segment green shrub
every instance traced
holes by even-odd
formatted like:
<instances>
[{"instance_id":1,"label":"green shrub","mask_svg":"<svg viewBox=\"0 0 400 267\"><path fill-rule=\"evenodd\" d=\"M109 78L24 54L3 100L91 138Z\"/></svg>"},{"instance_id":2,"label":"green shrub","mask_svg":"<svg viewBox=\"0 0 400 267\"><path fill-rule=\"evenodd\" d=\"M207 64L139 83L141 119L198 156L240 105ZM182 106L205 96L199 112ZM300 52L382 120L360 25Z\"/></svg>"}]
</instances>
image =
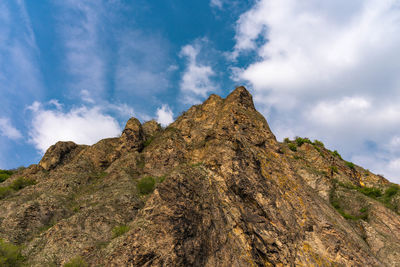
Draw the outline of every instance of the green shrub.
<instances>
[{"instance_id":1,"label":"green shrub","mask_svg":"<svg viewBox=\"0 0 400 267\"><path fill-rule=\"evenodd\" d=\"M368 207L364 207L359 210L361 211L359 212L364 213L368 211Z\"/></svg>"},{"instance_id":2,"label":"green shrub","mask_svg":"<svg viewBox=\"0 0 400 267\"><path fill-rule=\"evenodd\" d=\"M341 155L339 154L337 150L334 150L332 153L332 155L335 157L339 157L337 158L342 159Z\"/></svg>"},{"instance_id":3,"label":"green shrub","mask_svg":"<svg viewBox=\"0 0 400 267\"><path fill-rule=\"evenodd\" d=\"M305 143L312 144L312 142L307 138L296 137L295 141L297 145L298 147L299 145L299 147Z\"/></svg>"},{"instance_id":4,"label":"green shrub","mask_svg":"<svg viewBox=\"0 0 400 267\"><path fill-rule=\"evenodd\" d=\"M14 267L23 266L24 264L24 258L21 254L21 248L18 246L8 243L1 239L0 240L0 266L5 267Z\"/></svg>"},{"instance_id":5,"label":"green shrub","mask_svg":"<svg viewBox=\"0 0 400 267\"><path fill-rule=\"evenodd\" d=\"M7 187L0 187L0 199L2 199L6 197L11 194L13 190L11 188Z\"/></svg>"},{"instance_id":6,"label":"green shrub","mask_svg":"<svg viewBox=\"0 0 400 267\"><path fill-rule=\"evenodd\" d=\"M381 193L380 189L372 187L363 187L358 189L359 191L360 192L365 195L373 198L377 198L382 196L382 191Z\"/></svg>"},{"instance_id":7,"label":"green shrub","mask_svg":"<svg viewBox=\"0 0 400 267\"><path fill-rule=\"evenodd\" d=\"M119 237L120 236L124 234L129 231L130 227L126 225L119 225L121 226L117 226L112 229L113 238Z\"/></svg>"},{"instance_id":8,"label":"green shrub","mask_svg":"<svg viewBox=\"0 0 400 267\"><path fill-rule=\"evenodd\" d=\"M289 143L288 145L289 149L295 152L296 150L297 152L297 148L296 144L292 143Z\"/></svg>"},{"instance_id":9,"label":"green shrub","mask_svg":"<svg viewBox=\"0 0 400 267\"><path fill-rule=\"evenodd\" d=\"M72 258L70 261L64 264L64 267L88 267L89 265L84 261L82 257L79 256Z\"/></svg>"},{"instance_id":10,"label":"green shrub","mask_svg":"<svg viewBox=\"0 0 400 267\"><path fill-rule=\"evenodd\" d=\"M150 176L148 176L141 178L137 183L137 188L140 194L147 194L151 193L154 189L155 185L155 181L156 182L154 178Z\"/></svg>"},{"instance_id":11,"label":"green shrub","mask_svg":"<svg viewBox=\"0 0 400 267\"><path fill-rule=\"evenodd\" d=\"M360 219L356 216L354 216L350 214L346 213L342 210L338 210L339 213L346 219L355 220Z\"/></svg>"},{"instance_id":12,"label":"green shrub","mask_svg":"<svg viewBox=\"0 0 400 267\"><path fill-rule=\"evenodd\" d=\"M35 181L31 179L27 179L22 177L19 177L8 186L6 187L0 187L0 199L2 199L6 197L12 193L13 191L17 191L27 186L32 185L37 183Z\"/></svg>"},{"instance_id":13,"label":"green shrub","mask_svg":"<svg viewBox=\"0 0 400 267\"><path fill-rule=\"evenodd\" d=\"M345 163L347 167L348 167L353 170L355 170L355 166L354 163L346 161Z\"/></svg>"},{"instance_id":14,"label":"green shrub","mask_svg":"<svg viewBox=\"0 0 400 267\"><path fill-rule=\"evenodd\" d=\"M384 195L386 198L390 198L397 194L398 193L400 193L400 188L399 186L395 184L392 184L385 190Z\"/></svg>"},{"instance_id":15,"label":"green shrub","mask_svg":"<svg viewBox=\"0 0 400 267\"><path fill-rule=\"evenodd\" d=\"M290 139L286 137L285 139L284 137L284 143L290 143Z\"/></svg>"},{"instance_id":16,"label":"green shrub","mask_svg":"<svg viewBox=\"0 0 400 267\"><path fill-rule=\"evenodd\" d=\"M13 173L13 171L7 170L1 170L0 168L0 183L3 182L9 178Z\"/></svg>"},{"instance_id":17,"label":"green shrub","mask_svg":"<svg viewBox=\"0 0 400 267\"><path fill-rule=\"evenodd\" d=\"M36 182L32 179L27 179L23 177L19 177L14 181L13 182L10 186L13 190L17 191L21 189L22 189L27 186L36 184Z\"/></svg>"},{"instance_id":18,"label":"green shrub","mask_svg":"<svg viewBox=\"0 0 400 267\"><path fill-rule=\"evenodd\" d=\"M330 168L331 172L336 173L338 173L338 169L337 166L330 166Z\"/></svg>"},{"instance_id":19,"label":"green shrub","mask_svg":"<svg viewBox=\"0 0 400 267\"><path fill-rule=\"evenodd\" d=\"M0 183L5 181L6 180L11 176L9 175L4 173L0 173Z\"/></svg>"},{"instance_id":20,"label":"green shrub","mask_svg":"<svg viewBox=\"0 0 400 267\"><path fill-rule=\"evenodd\" d=\"M0 174L6 174L11 175L15 172L12 170L4 170L0 169Z\"/></svg>"},{"instance_id":21,"label":"green shrub","mask_svg":"<svg viewBox=\"0 0 400 267\"><path fill-rule=\"evenodd\" d=\"M351 162L345 161L345 165L350 168L350 169L355 170L355 164Z\"/></svg>"},{"instance_id":22,"label":"green shrub","mask_svg":"<svg viewBox=\"0 0 400 267\"><path fill-rule=\"evenodd\" d=\"M320 141L318 140L314 140L314 144L313 142L314 145L319 147L324 148L324 144Z\"/></svg>"}]
</instances>

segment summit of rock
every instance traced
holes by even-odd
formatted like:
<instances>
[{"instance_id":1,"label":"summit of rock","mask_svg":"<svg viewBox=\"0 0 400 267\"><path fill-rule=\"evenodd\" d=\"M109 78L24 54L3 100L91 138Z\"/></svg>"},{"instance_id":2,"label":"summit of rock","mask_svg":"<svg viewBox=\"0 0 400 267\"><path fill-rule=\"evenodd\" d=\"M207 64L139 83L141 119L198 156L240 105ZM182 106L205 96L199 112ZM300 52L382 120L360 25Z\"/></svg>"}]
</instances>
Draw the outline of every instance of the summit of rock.
<instances>
[{"instance_id":1,"label":"summit of rock","mask_svg":"<svg viewBox=\"0 0 400 267\"><path fill-rule=\"evenodd\" d=\"M338 153L330 151L320 142L303 138L278 142L270 129L266 120L255 108L251 94L243 87L238 87L225 98L212 94L203 104L192 106L165 129L154 121L142 123L134 117L129 120L120 137L105 139L91 146L76 145L72 142L59 142L49 148L39 164L18 171L0 185L0 239L21 246L21 252L26 260L22 265L35 266L61 266L75 259L96 266L400 266L400 188L382 177L343 160Z\"/></svg>"}]
</instances>

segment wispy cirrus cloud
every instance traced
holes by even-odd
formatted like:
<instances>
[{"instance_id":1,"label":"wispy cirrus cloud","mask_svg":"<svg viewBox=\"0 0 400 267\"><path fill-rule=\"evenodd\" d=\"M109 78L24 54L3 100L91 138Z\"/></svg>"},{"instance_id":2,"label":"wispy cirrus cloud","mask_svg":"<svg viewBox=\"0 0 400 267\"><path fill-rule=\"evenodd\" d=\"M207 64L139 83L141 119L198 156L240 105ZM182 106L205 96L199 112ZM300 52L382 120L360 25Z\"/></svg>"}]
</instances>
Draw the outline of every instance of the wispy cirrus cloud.
<instances>
[{"instance_id":1,"label":"wispy cirrus cloud","mask_svg":"<svg viewBox=\"0 0 400 267\"><path fill-rule=\"evenodd\" d=\"M106 88L106 71L104 55L99 37L104 9L103 1L98 1L94 2L90 1L66 0L68 1L56 2L57 7L59 8L58 12L62 14L58 19L58 26L64 46L64 55L65 57L64 68L69 77L70 83L67 85L73 95L79 94L82 90L90 91L95 98L104 96Z\"/></svg>"},{"instance_id":2,"label":"wispy cirrus cloud","mask_svg":"<svg viewBox=\"0 0 400 267\"><path fill-rule=\"evenodd\" d=\"M39 54L36 43L35 36L33 32L30 20L23 1L9 2L2 1L0 5L0 95L1 98L10 101L5 101L0 110L4 114L10 110L10 103L15 100L22 105L33 98L37 99L41 97L43 92L43 87L41 73L38 62ZM20 11L18 12L11 12L11 9Z\"/></svg>"}]
</instances>

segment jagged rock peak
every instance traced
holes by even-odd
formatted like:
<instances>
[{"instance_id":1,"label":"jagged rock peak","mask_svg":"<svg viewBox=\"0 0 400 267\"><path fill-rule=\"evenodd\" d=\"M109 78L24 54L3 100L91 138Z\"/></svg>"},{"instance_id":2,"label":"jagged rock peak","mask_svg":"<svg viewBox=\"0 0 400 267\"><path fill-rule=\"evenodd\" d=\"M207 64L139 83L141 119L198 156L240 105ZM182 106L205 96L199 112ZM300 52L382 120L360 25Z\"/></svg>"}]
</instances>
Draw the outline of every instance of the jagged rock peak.
<instances>
[{"instance_id":1,"label":"jagged rock peak","mask_svg":"<svg viewBox=\"0 0 400 267\"><path fill-rule=\"evenodd\" d=\"M143 131L142 126L139 120L133 117L128 120L128 121L121 135L121 149L141 149L144 138L144 134Z\"/></svg>"},{"instance_id":2,"label":"jagged rock peak","mask_svg":"<svg viewBox=\"0 0 400 267\"><path fill-rule=\"evenodd\" d=\"M247 108L250 108L255 109L252 96L248 90L243 86L239 86L241 87L238 87L229 94L225 100L227 104L230 103L238 105L238 104L243 106Z\"/></svg>"},{"instance_id":3,"label":"jagged rock peak","mask_svg":"<svg viewBox=\"0 0 400 267\"><path fill-rule=\"evenodd\" d=\"M139 131L140 128L141 130L141 124L139 120L133 117L132 116L127 122L122 134L128 134L133 131Z\"/></svg>"},{"instance_id":4,"label":"jagged rock peak","mask_svg":"<svg viewBox=\"0 0 400 267\"><path fill-rule=\"evenodd\" d=\"M45 154L39 163L39 164L43 169L48 170L52 169L53 168L62 162L67 155L68 154L73 150L79 146L73 142L69 141L70 142L64 142L60 141L55 144L49 147Z\"/></svg>"}]
</instances>

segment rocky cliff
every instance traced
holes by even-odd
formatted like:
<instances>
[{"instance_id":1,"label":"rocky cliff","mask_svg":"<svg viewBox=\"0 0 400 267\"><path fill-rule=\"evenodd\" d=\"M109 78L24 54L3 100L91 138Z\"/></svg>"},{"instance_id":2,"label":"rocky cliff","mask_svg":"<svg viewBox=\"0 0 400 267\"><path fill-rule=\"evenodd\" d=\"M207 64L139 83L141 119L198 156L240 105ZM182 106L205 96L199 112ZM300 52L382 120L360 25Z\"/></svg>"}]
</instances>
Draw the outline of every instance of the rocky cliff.
<instances>
[{"instance_id":1,"label":"rocky cliff","mask_svg":"<svg viewBox=\"0 0 400 267\"><path fill-rule=\"evenodd\" d=\"M16 245L14 249L21 251L21 257L14 261L29 266L58 266L70 263L74 266L394 266L400 266L400 188L383 178L342 159L338 153L329 151L321 142L300 138L279 143L262 115L255 110L251 94L243 87L238 87L225 99L213 94L203 104L192 107L164 130L154 120L143 124L134 118L130 119L120 137L102 140L93 146L78 145L71 142L60 142L50 147L38 165L33 165L17 172L0 184L0 245L0 266L1 262L1 247Z\"/></svg>"}]
</instances>

